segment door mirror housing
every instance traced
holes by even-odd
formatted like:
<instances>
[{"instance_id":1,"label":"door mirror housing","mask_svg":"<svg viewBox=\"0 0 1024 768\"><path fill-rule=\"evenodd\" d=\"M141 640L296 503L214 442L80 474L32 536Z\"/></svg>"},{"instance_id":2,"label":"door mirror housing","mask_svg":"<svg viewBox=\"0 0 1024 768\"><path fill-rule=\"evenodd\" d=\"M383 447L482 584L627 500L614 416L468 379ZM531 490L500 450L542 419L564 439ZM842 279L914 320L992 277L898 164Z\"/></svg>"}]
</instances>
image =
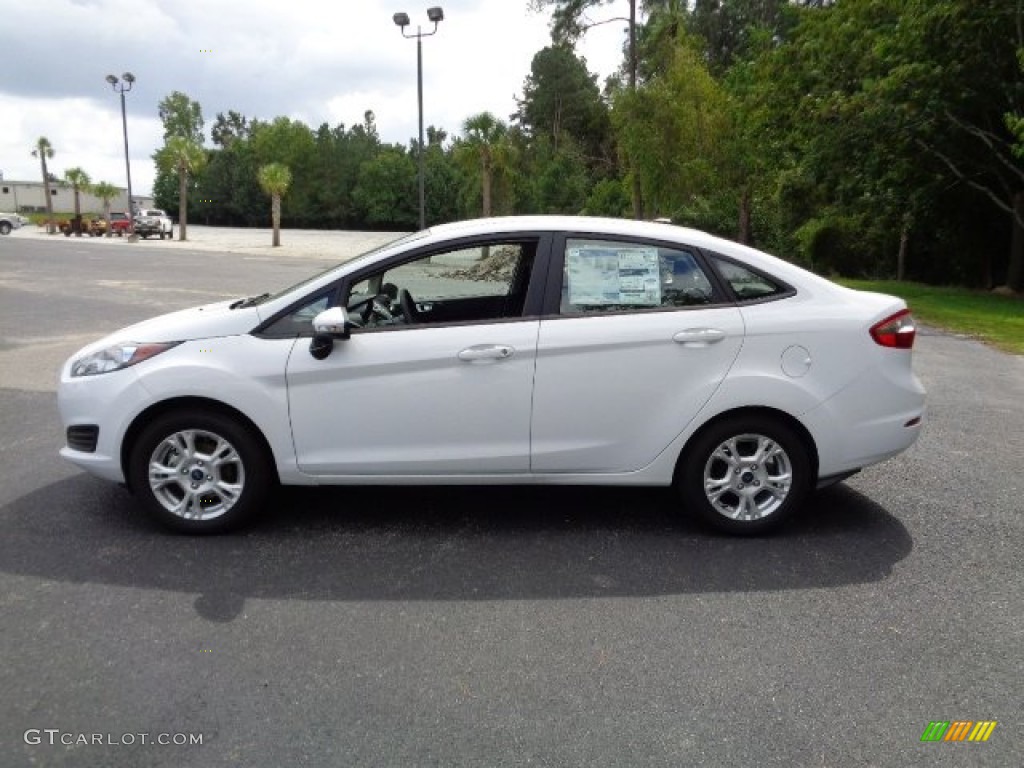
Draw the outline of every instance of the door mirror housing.
<instances>
[{"instance_id":1,"label":"door mirror housing","mask_svg":"<svg viewBox=\"0 0 1024 768\"><path fill-rule=\"evenodd\" d=\"M319 313L313 320L313 330L315 335L326 335L336 338L348 339L350 330L353 326L346 308L342 307L332 307Z\"/></svg>"},{"instance_id":2,"label":"door mirror housing","mask_svg":"<svg viewBox=\"0 0 1024 768\"><path fill-rule=\"evenodd\" d=\"M332 307L316 315L313 321L313 329L314 333L309 350L311 355L318 360L323 360L333 351L334 339L347 339L350 335L349 331L352 326L347 310L343 307Z\"/></svg>"}]
</instances>

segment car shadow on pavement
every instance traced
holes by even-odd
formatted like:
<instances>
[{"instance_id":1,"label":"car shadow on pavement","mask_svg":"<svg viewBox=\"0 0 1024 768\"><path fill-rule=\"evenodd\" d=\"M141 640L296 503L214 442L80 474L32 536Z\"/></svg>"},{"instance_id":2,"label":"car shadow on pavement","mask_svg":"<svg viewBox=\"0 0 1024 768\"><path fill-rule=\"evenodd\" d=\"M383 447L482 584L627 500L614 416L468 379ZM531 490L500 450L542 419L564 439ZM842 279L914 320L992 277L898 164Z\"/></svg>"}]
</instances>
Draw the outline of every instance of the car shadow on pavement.
<instances>
[{"instance_id":1,"label":"car shadow on pavement","mask_svg":"<svg viewBox=\"0 0 1024 768\"><path fill-rule=\"evenodd\" d=\"M870 499L841 484L812 496L804 513L774 537L740 538L717 535L677 511L673 494L663 489L502 487L280 489L271 500L272 511L243 532L214 537L188 537L163 532L142 515L127 490L80 474L46 486L0 507L5 536L0 541L0 571L74 583L95 583L197 594L195 610L209 621L231 621L240 613L246 598L342 601L385 600L474 600L639 597L671 594L819 588L880 581L912 550L912 539L900 521Z\"/></svg>"}]
</instances>

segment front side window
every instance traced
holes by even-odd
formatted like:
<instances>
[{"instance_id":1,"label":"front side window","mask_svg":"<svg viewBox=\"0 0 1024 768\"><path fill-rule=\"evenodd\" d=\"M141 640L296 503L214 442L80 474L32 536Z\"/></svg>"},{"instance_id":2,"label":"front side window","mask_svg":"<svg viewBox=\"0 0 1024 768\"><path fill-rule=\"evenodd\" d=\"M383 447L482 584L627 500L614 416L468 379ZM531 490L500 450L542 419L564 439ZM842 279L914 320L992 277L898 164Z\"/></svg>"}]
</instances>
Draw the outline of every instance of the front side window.
<instances>
[{"instance_id":1,"label":"front side window","mask_svg":"<svg viewBox=\"0 0 1024 768\"><path fill-rule=\"evenodd\" d=\"M286 314L280 317L264 330L264 335L278 337L291 337L299 335L308 335L312 333L312 322L315 317L329 307L330 293L310 299Z\"/></svg>"},{"instance_id":2,"label":"front side window","mask_svg":"<svg viewBox=\"0 0 1024 768\"><path fill-rule=\"evenodd\" d=\"M711 304L715 299L712 285L693 253L685 250L635 243L597 240L569 239L566 246L560 313L564 315L645 310Z\"/></svg>"},{"instance_id":3,"label":"front side window","mask_svg":"<svg viewBox=\"0 0 1024 768\"><path fill-rule=\"evenodd\" d=\"M360 327L373 328L430 324L489 321L521 316L536 247L535 243L510 242L481 244L431 254L369 275L353 285L346 303L352 320Z\"/></svg>"}]
</instances>

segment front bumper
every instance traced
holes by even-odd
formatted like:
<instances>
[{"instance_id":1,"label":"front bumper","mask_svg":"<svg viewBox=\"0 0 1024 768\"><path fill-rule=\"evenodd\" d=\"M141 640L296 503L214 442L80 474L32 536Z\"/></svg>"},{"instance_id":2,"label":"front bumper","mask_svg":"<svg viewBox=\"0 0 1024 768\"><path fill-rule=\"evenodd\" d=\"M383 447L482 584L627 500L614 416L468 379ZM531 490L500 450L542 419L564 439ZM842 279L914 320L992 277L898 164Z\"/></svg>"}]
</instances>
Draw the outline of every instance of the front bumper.
<instances>
[{"instance_id":1,"label":"front bumper","mask_svg":"<svg viewBox=\"0 0 1024 768\"><path fill-rule=\"evenodd\" d=\"M79 450L67 444L59 451L62 457L91 474L119 483L125 482L121 459L121 445L127 429L138 414L147 406L151 398L141 384L133 368L95 376L71 378L69 372L70 366L67 362L62 370L57 392L60 416L65 435L70 427L74 432L86 427L98 427L94 451Z\"/></svg>"}]
</instances>

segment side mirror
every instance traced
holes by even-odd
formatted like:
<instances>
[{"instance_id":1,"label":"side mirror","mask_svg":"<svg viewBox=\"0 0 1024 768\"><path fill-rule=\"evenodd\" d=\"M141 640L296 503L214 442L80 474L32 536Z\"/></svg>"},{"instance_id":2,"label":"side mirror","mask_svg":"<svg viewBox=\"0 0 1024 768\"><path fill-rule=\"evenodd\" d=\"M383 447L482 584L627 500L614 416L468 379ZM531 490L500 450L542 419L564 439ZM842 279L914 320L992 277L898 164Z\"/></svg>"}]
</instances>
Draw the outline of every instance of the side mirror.
<instances>
[{"instance_id":1,"label":"side mirror","mask_svg":"<svg viewBox=\"0 0 1024 768\"><path fill-rule=\"evenodd\" d=\"M348 338L350 328L352 328L347 309L343 307L332 307L316 315L313 320L313 326L314 334L321 334L344 338Z\"/></svg>"},{"instance_id":2,"label":"side mirror","mask_svg":"<svg viewBox=\"0 0 1024 768\"><path fill-rule=\"evenodd\" d=\"M333 307L318 314L313 320L314 335L310 344L310 354L317 360L324 359L331 353L335 338L348 339L351 326L347 310L343 307Z\"/></svg>"}]
</instances>

